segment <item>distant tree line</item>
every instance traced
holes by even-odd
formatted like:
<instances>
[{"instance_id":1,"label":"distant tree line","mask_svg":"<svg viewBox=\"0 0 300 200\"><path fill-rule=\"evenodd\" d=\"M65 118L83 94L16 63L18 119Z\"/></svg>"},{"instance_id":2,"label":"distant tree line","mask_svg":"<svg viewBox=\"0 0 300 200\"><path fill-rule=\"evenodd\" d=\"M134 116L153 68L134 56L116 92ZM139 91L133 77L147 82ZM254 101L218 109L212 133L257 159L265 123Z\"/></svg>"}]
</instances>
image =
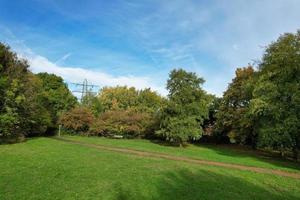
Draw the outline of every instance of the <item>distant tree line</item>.
<instances>
[{"instance_id":1,"label":"distant tree line","mask_svg":"<svg viewBox=\"0 0 300 200\"><path fill-rule=\"evenodd\" d=\"M120 86L102 88L97 95L87 94L80 104L68 89L62 78L52 74L42 73L34 74L29 71L27 61L19 59L7 46L0 44L0 138L2 142L16 141L28 136L50 135L57 131L58 124L62 124L65 130L73 134L100 136L121 136L127 138L153 138L167 141L181 146L189 142L208 141L216 143L232 143L279 151L283 157L287 153L292 153L295 159L299 158L300 141L300 31L295 34L285 34L267 47L263 56L256 68L249 66L237 69L234 77L222 97L216 97L203 90L202 85L205 80L192 72L188 72L182 69L175 69L170 72L167 87L169 93L167 97L163 97L150 89L137 90L133 87Z\"/></svg>"}]
</instances>

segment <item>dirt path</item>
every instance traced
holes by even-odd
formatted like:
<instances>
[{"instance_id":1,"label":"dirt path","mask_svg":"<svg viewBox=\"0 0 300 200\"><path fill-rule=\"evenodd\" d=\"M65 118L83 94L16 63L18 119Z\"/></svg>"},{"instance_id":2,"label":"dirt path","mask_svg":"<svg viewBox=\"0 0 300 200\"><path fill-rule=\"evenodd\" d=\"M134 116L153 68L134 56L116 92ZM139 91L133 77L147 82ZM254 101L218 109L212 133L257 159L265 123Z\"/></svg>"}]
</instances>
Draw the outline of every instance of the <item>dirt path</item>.
<instances>
[{"instance_id":1,"label":"dirt path","mask_svg":"<svg viewBox=\"0 0 300 200\"><path fill-rule=\"evenodd\" d=\"M188 163L192 163L201 165L205 165L221 167L225 168L242 170L255 172L263 174L270 174L300 179L300 174L289 172L264 168L247 166L243 165L225 163L221 162L203 160L183 157L175 156L167 154L150 152L143 151L130 149L126 148L110 147L102 145L97 144L93 144L66 139L66 138L53 137L53 139L83 146L88 147L90 147L103 150L116 152L134 155L144 157L160 158L177 161L183 161Z\"/></svg>"}]
</instances>

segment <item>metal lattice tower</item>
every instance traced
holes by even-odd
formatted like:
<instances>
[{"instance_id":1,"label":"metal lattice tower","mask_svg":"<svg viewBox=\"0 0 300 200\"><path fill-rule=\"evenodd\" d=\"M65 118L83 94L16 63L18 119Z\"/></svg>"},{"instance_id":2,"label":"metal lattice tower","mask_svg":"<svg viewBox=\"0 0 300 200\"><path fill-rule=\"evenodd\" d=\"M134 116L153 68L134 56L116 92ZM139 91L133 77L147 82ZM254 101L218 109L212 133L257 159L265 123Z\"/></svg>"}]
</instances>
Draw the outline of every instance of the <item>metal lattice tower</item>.
<instances>
[{"instance_id":1,"label":"metal lattice tower","mask_svg":"<svg viewBox=\"0 0 300 200\"><path fill-rule=\"evenodd\" d=\"M81 87L81 89L71 91L74 93L80 93L81 95L80 102L82 103L85 97L89 97L89 95L94 95L98 93L93 91L94 88L98 88L101 86L90 84L89 85L87 79L84 79L83 83L70 83L78 87Z\"/></svg>"}]
</instances>

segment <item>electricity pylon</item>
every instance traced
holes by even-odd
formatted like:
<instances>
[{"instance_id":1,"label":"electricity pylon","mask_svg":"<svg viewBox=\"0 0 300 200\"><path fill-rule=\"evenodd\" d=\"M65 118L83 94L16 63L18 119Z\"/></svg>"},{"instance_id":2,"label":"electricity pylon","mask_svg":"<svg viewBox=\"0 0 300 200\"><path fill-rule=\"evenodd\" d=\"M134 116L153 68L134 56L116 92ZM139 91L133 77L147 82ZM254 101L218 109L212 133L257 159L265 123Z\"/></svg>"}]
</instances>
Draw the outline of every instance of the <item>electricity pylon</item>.
<instances>
[{"instance_id":1,"label":"electricity pylon","mask_svg":"<svg viewBox=\"0 0 300 200\"><path fill-rule=\"evenodd\" d=\"M83 83L70 83L76 86L80 86L81 88L81 90L74 90L71 92L76 93L80 93L81 95L80 102L82 103L84 99L84 97L88 97L92 94L93 95L98 93L93 91L94 88L98 88L101 86L90 84L89 85L87 79L84 79Z\"/></svg>"}]
</instances>

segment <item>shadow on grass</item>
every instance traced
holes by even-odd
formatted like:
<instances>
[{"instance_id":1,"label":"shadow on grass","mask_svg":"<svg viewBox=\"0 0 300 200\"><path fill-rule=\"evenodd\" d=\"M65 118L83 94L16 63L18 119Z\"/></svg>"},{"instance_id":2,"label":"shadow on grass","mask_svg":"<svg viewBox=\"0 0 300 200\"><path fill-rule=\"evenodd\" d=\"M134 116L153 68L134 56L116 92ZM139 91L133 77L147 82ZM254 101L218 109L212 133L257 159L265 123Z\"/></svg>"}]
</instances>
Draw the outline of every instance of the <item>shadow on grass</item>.
<instances>
[{"instance_id":1,"label":"shadow on grass","mask_svg":"<svg viewBox=\"0 0 300 200\"><path fill-rule=\"evenodd\" d=\"M240 178L227 176L203 170L198 171L182 170L161 174L161 178L156 182L152 184L156 185L150 189L131 185L130 188L122 186L117 187L117 200L145 200L150 199L173 200L178 200L182 199L186 200L209 199L221 199L236 200L241 199L245 200L260 199L295 199L300 198L295 196L295 194L285 193L283 188L279 188L271 187L265 189L263 184L260 185L254 184Z\"/></svg>"},{"instance_id":2,"label":"shadow on grass","mask_svg":"<svg viewBox=\"0 0 300 200\"><path fill-rule=\"evenodd\" d=\"M283 158L273 153L265 151L257 150L253 150L251 147L234 145L219 145L195 143L194 146L202 147L203 148L204 147L213 151L217 154L228 157L243 158L253 158L259 161L269 163L276 166L281 167L287 168L295 170L300 170L300 162L295 161L288 159ZM178 148L180 148L179 146L165 141L159 140L150 140L152 143L163 146ZM187 144L184 148L189 148Z\"/></svg>"},{"instance_id":3,"label":"shadow on grass","mask_svg":"<svg viewBox=\"0 0 300 200\"><path fill-rule=\"evenodd\" d=\"M198 144L200 143L194 145L207 148L209 149L220 155L230 157L249 158L253 158L263 162L269 163L276 166L298 170L300 170L300 162L287 159L281 157L273 153L265 151L259 150L253 150L252 148L248 147L233 145L222 145L202 144Z\"/></svg>"},{"instance_id":4,"label":"shadow on grass","mask_svg":"<svg viewBox=\"0 0 300 200\"><path fill-rule=\"evenodd\" d=\"M169 142L162 140L156 139L152 139L148 141L150 141L150 142L158 145L172 147L177 148L178 147L179 149L179 145L174 143ZM185 145L184 147L186 147Z\"/></svg>"}]
</instances>

